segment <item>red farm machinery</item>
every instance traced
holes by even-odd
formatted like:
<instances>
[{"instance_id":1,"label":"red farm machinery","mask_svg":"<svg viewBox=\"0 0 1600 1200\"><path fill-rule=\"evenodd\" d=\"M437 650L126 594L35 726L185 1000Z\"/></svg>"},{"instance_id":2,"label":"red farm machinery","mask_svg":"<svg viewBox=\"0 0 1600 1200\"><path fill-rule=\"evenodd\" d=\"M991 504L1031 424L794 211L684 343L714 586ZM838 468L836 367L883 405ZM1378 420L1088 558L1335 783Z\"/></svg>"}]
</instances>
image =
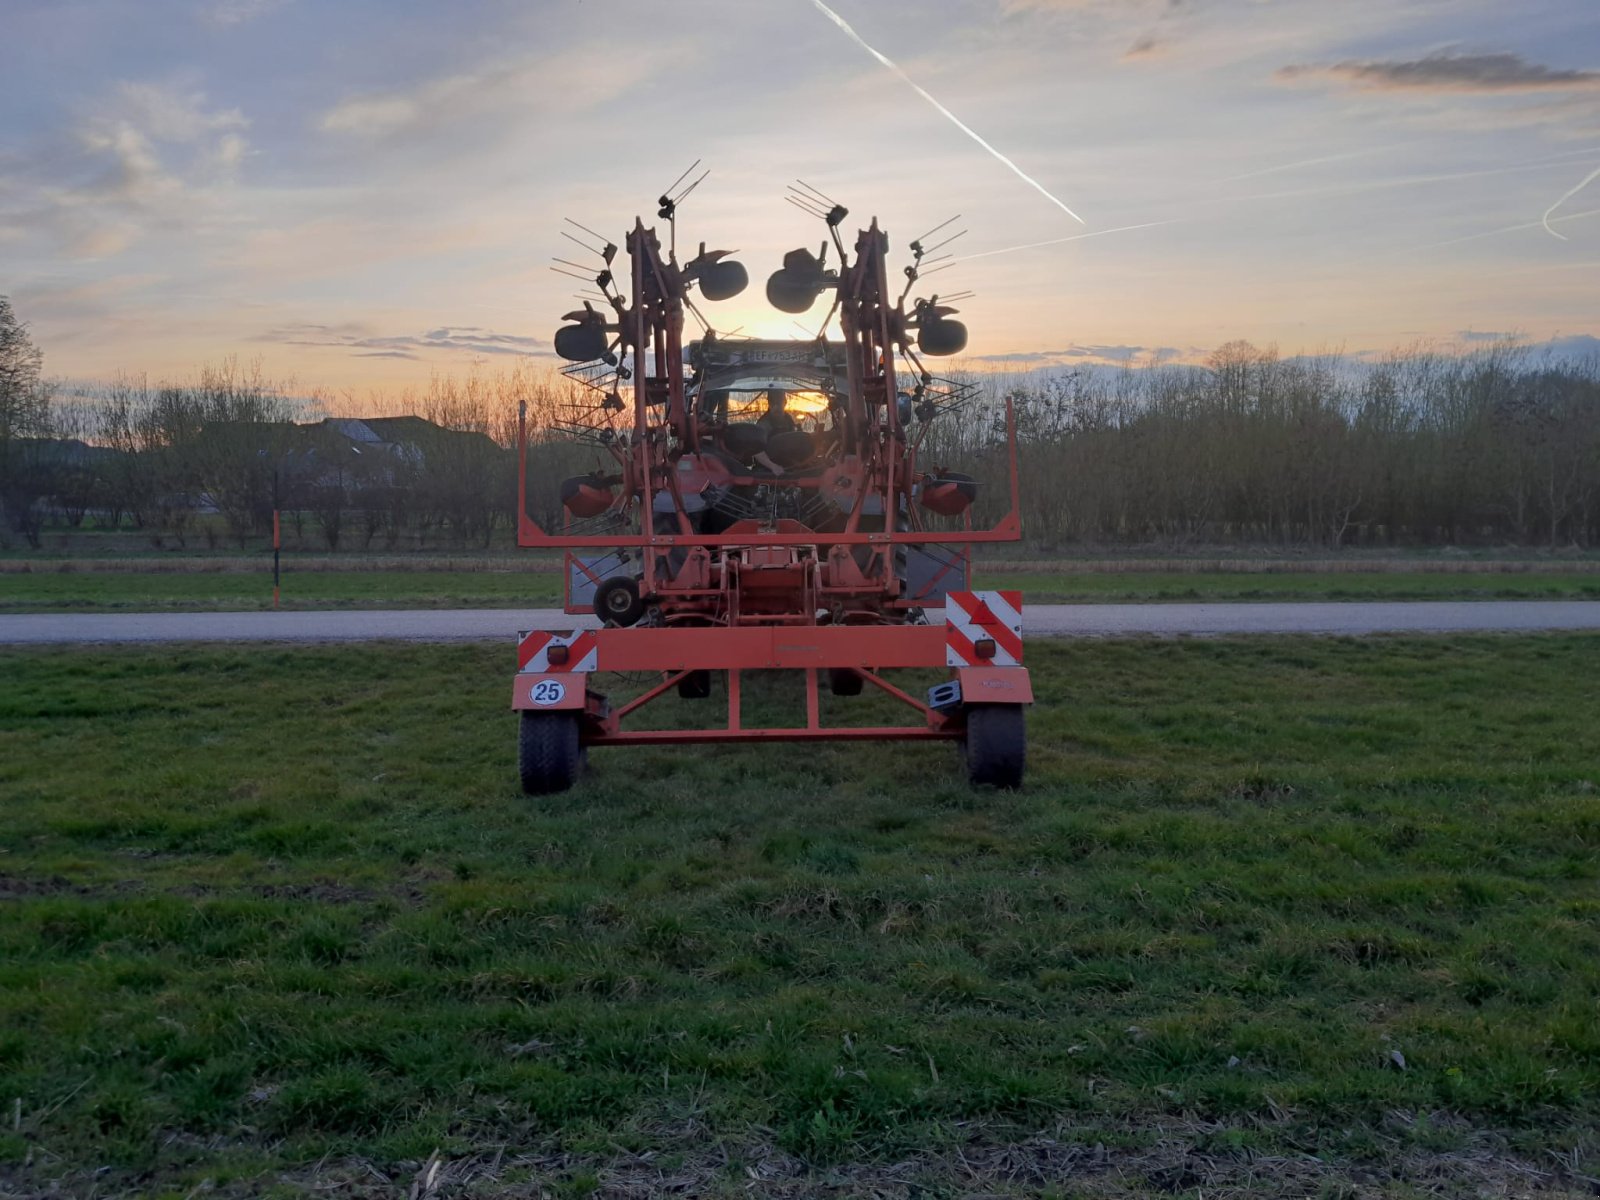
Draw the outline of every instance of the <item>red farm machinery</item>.
<instances>
[{"instance_id":1,"label":"red farm machinery","mask_svg":"<svg viewBox=\"0 0 1600 1200\"><path fill-rule=\"evenodd\" d=\"M556 333L555 347L586 391L565 432L596 447L602 467L561 483L563 528L547 532L528 514L528 421L524 410L519 440L518 544L565 551L566 613L594 618L581 629L521 632L512 706L519 714L519 764L523 791L542 795L572 787L586 766L589 746L841 740L945 740L959 742L971 782L1014 788L1022 782L1030 679L1022 663L1020 594L969 591L971 547L1020 538L1015 428L1008 404L1001 447L997 415L977 408L977 388L933 376L923 358L960 353L968 334L939 296L907 301L936 250L914 241L898 297L889 286L888 239L874 219L848 249L838 230L847 210L801 183L790 198L827 227L821 251L792 250L766 284L767 300L783 313L800 314L831 293L829 315L817 336L788 341L715 334L696 304L732 299L749 283L742 264L704 246L680 264L675 247L677 197L662 196L659 215L672 229L667 247L638 219L619 248L583 227L600 265L565 264L596 290ZM918 460L931 428L958 419L989 421L1009 472L1009 509L989 528L972 528L976 480ZM741 672L790 671L804 674L805 723L773 728L746 725L741 710ZM912 711L901 725L822 724L821 683L835 696L856 696L868 685ZM708 728L649 728L638 718L664 697L705 700L724 676L727 720ZM886 671L937 668L945 679L918 696L895 684ZM600 681L610 675L645 682L642 693L613 703ZM706 331L685 345L686 314Z\"/></svg>"}]
</instances>

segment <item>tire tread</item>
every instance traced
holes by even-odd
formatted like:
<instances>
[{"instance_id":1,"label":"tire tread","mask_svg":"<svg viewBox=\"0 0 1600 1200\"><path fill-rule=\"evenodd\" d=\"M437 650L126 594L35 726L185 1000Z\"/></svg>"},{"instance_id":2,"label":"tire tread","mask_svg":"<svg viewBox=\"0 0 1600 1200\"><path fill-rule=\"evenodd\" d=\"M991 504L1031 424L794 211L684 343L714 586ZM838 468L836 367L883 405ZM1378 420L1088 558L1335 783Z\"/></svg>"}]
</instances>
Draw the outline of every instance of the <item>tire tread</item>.
<instances>
[{"instance_id":1,"label":"tire tread","mask_svg":"<svg viewBox=\"0 0 1600 1200\"><path fill-rule=\"evenodd\" d=\"M518 745L520 782L524 793L530 795L548 795L568 790L576 783L582 772L585 757L581 743L579 718L575 712L541 713L524 710L521 714Z\"/></svg>"},{"instance_id":2,"label":"tire tread","mask_svg":"<svg viewBox=\"0 0 1600 1200\"><path fill-rule=\"evenodd\" d=\"M1026 730L1025 707L1015 704L974 705L967 709L967 730L964 744L969 780L974 786L989 785L1004 789L1015 789L1021 787L1026 763Z\"/></svg>"}]
</instances>

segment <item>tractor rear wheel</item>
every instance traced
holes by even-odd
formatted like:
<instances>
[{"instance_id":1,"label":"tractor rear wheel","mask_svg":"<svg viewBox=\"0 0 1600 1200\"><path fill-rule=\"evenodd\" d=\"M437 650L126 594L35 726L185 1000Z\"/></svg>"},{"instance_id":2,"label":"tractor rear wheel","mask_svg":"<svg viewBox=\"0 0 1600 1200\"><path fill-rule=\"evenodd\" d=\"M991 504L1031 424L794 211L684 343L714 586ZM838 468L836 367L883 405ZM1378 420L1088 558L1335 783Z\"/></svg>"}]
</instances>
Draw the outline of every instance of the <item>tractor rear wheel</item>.
<instances>
[{"instance_id":1,"label":"tractor rear wheel","mask_svg":"<svg viewBox=\"0 0 1600 1200\"><path fill-rule=\"evenodd\" d=\"M851 668L828 668L828 677L830 692L836 696L856 696L862 693L864 681L859 673Z\"/></svg>"},{"instance_id":2,"label":"tractor rear wheel","mask_svg":"<svg viewBox=\"0 0 1600 1200\"><path fill-rule=\"evenodd\" d=\"M1024 707L1016 704L973 705L967 709L966 735L962 742L970 784L989 785L1005 789L1015 789L1021 786L1025 765L1026 737Z\"/></svg>"},{"instance_id":3,"label":"tractor rear wheel","mask_svg":"<svg viewBox=\"0 0 1600 1200\"><path fill-rule=\"evenodd\" d=\"M519 733L519 766L522 791L529 795L548 795L572 788L582 772L586 756L580 740L580 722L577 714L569 712L545 713L522 710Z\"/></svg>"},{"instance_id":4,"label":"tractor rear wheel","mask_svg":"<svg viewBox=\"0 0 1600 1200\"><path fill-rule=\"evenodd\" d=\"M710 670L694 670L685 675L677 684L677 690L681 699L702 699L710 697L712 682Z\"/></svg>"}]
</instances>

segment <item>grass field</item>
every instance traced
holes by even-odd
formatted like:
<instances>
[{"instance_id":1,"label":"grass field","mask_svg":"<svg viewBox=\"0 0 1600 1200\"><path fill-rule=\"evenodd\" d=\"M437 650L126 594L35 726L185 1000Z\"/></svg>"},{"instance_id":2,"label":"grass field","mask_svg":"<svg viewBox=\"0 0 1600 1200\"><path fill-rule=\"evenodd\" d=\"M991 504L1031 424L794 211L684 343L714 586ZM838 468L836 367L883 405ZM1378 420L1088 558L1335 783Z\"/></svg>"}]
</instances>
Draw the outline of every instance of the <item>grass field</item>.
<instances>
[{"instance_id":1,"label":"grass field","mask_svg":"<svg viewBox=\"0 0 1600 1200\"><path fill-rule=\"evenodd\" d=\"M0 1188L119 1194L402 1194L434 1166L456 1195L960 1195L1589 1194L1600 1114L1600 638L1548 637L1035 643L1030 785L1020 794L969 791L947 746L597 750L592 777L571 794L533 803L516 792L505 653L482 647L25 651L0 661ZM746 693L771 710L794 698L759 677Z\"/></svg>"},{"instance_id":2,"label":"grass field","mask_svg":"<svg viewBox=\"0 0 1600 1200\"><path fill-rule=\"evenodd\" d=\"M1529 572L1506 573L1376 572L1242 573L1238 572L978 571L978 586L1021 589L1031 603L1075 603L1286 600L1600 599L1600 574ZM0 613L51 611L257 610L271 608L271 567L250 572L39 571L0 573ZM376 608L548 607L561 605L562 577L553 571L295 570L292 564L284 575L281 606L293 609Z\"/></svg>"}]
</instances>

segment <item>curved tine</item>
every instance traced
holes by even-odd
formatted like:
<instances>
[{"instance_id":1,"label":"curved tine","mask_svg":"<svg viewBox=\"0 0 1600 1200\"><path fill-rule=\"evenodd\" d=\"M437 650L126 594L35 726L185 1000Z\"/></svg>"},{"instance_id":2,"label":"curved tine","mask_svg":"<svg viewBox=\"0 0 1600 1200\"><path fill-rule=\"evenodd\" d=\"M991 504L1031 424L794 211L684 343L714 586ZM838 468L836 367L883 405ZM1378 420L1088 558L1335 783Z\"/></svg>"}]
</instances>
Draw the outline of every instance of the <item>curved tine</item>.
<instances>
[{"instance_id":1,"label":"curved tine","mask_svg":"<svg viewBox=\"0 0 1600 1200\"><path fill-rule=\"evenodd\" d=\"M965 235L968 231L964 229L959 232L945 239L934 246L925 248L924 253L930 254L950 244L961 237Z\"/></svg>"},{"instance_id":2,"label":"curved tine","mask_svg":"<svg viewBox=\"0 0 1600 1200\"><path fill-rule=\"evenodd\" d=\"M674 206L679 204L691 194L709 175L709 169L676 196L671 199Z\"/></svg>"},{"instance_id":3,"label":"curved tine","mask_svg":"<svg viewBox=\"0 0 1600 1200\"><path fill-rule=\"evenodd\" d=\"M818 212L819 215L826 214L830 209L820 201L790 185L786 190L786 197L797 203L802 203Z\"/></svg>"},{"instance_id":4,"label":"curved tine","mask_svg":"<svg viewBox=\"0 0 1600 1200\"><path fill-rule=\"evenodd\" d=\"M808 207L795 197L791 195L784 198L802 211L816 219L822 219L827 215Z\"/></svg>"},{"instance_id":5,"label":"curved tine","mask_svg":"<svg viewBox=\"0 0 1600 1200\"><path fill-rule=\"evenodd\" d=\"M670 197L675 189L699 164L702 159L698 158L676 178L661 194Z\"/></svg>"},{"instance_id":6,"label":"curved tine","mask_svg":"<svg viewBox=\"0 0 1600 1200\"><path fill-rule=\"evenodd\" d=\"M833 200L824 193L808 184L803 180L796 179L796 183L802 188L825 203L829 210L837 206L837 202Z\"/></svg>"},{"instance_id":7,"label":"curved tine","mask_svg":"<svg viewBox=\"0 0 1600 1200\"><path fill-rule=\"evenodd\" d=\"M566 231L561 231L561 235L574 243L579 245L586 250L603 258L605 253L601 250L597 250L582 241Z\"/></svg>"},{"instance_id":8,"label":"curved tine","mask_svg":"<svg viewBox=\"0 0 1600 1200\"><path fill-rule=\"evenodd\" d=\"M961 218L959 213L942 222L914 240L918 242L922 242L935 233Z\"/></svg>"},{"instance_id":9,"label":"curved tine","mask_svg":"<svg viewBox=\"0 0 1600 1200\"><path fill-rule=\"evenodd\" d=\"M563 220L588 234L595 237L604 244L610 244L609 239L576 221L566 216Z\"/></svg>"}]
</instances>

